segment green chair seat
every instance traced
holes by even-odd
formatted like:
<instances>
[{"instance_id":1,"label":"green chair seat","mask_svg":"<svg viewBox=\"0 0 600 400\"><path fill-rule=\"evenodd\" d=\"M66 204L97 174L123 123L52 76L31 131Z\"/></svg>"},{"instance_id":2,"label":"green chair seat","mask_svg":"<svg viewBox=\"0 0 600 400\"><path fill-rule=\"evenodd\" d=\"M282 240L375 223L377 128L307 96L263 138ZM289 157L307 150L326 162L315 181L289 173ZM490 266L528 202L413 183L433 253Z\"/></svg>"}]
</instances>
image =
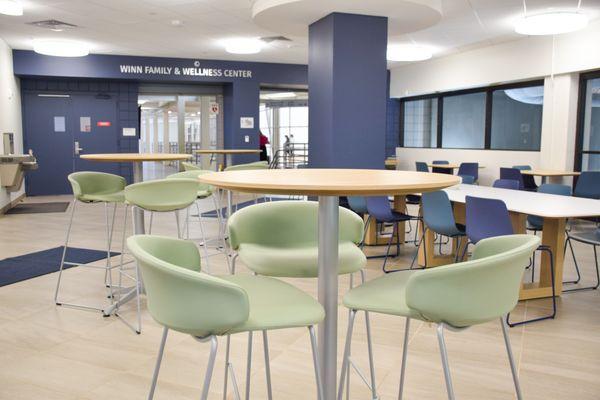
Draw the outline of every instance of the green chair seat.
<instances>
[{"instance_id":1,"label":"green chair seat","mask_svg":"<svg viewBox=\"0 0 600 400\"><path fill-rule=\"evenodd\" d=\"M254 243L242 243L238 249L239 257L249 269L261 275L280 277L295 277L314 278L318 277L318 247L314 245L283 247L267 246ZM353 242L342 242L339 246L339 264L338 275L347 274L360 271L366 264L366 256Z\"/></svg>"},{"instance_id":2,"label":"green chair seat","mask_svg":"<svg viewBox=\"0 0 600 400\"><path fill-rule=\"evenodd\" d=\"M200 175L213 172L215 171L196 169L186 170L186 171L173 174L167 176L167 179L192 179L197 180ZM209 197L213 193L214 189L211 185L205 184L199 181L198 182L198 193L197 198L201 199Z\"/></svg>"},{"instance_id":3,"label":"green chair seat","mask_svg":"<svg viewBox=\"0 0 600 400\"><path fill-rule=\"evenodd\" d=\"M80 196L78 200L85 202L97 202L120 203L125 203L125 197L124 190L120 190L122 191L114 192L110 191L93 193L94 194L85 194Z\"/></svg>"},{"instance_id":4,"label":"green chair seat","mask_svg":"<svg viewBox=\"0 0 600 400\"><path fill-rule=\"evenodd\" d=\"M262 276L240 275L226 275L217 277L242 288L248 296L249 308L249 315L247 320L240 325L233 327L227 334L252 331L269 330L316 325L322 321L325 315L323 307L311 296L291 285L280 280Z\"/></svg>"},{"instance_id":5,"label":"green chair seat","mask_svg":"<svg viewBox=\"0 0 600 400\"><path fill-rule=\"evenodd\" d=\"M409 308L406 302L406 283L416 271L404 271L400 273L387 274L375 279L369 281L347 292L343 299L343 305L350 309L367 311L399 316L406 316L412 318L420 318L417 312Z\"/></svg>"},{"instance_id":6,"label":"green chair seat","mask_svg":"<svg viewBox=\"0 0 600 400\"><path fill-rule=\"evenodd\" d=\"M139 207L149 211L165 212L183 209L194 203L196 199L198 181L191 179L164 179L162 180L155 180L137 183L130 185L125 188L125 196L128 203Z\"/></svg>"},{"instance_id":7,"label":"green chair seat","mask_svg":"<svg viewBox=\"0 0 600 400\"><path fill-rule=\"evenodd\" d=\"M199 199L203 199L209 197L211 194L212 196L212 190L198 190L197 195L197 196Z\"/></svg>"},{"instance_id":8,"label":"green chair seat","mask_svg":"<svg viewBox=\"0 0 600 400\"><path fill-rule=\"evenodd\" d=\"M267 163L263 162L254 162L252 163L241 164L233 165L229 166L224 169L224 171L229 171L250 170L258 170L269 169L269 165Z\"/></svg>"}]
</instances>

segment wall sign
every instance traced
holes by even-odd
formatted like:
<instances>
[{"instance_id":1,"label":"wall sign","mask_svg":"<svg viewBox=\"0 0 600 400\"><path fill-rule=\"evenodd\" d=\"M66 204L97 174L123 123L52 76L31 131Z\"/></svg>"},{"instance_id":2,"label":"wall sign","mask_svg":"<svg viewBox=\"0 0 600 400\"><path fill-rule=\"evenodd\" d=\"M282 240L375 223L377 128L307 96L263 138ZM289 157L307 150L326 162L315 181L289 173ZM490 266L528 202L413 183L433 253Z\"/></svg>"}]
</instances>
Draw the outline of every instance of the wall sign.
<instances>
[{"instance_id":1,"label":"wall sign","mask_svg":"<svg viewBox=\"0 0 600 400\"><path fill-rule=\"evenodd\" d=\"M97 124L98 127L109 127L111 126L111 122L109 121L98 121Z\"/></svg>"},{"instance_id":2,"label":"wall sign","mask_svg":"<svg viewBox=\"0 0 600 400\"><path fill-rule=\"evenodd\" d=\"M171 65L172 66L161 66L137 64L119 64L119 70L121 74L148 75L177 76L204 77L210 77L241 78L252 79L252 71L247 69L232 69L218 68L202 67L200 61L194 61L192 66L187 67Z\"/></svg>"},{"instance_id":3,"label":"wall sign","mask_svg":"<svg viewBox=\"0 0 600 400\"><path fill-rule=\"evenodd\" d=\"M133 137L137 136L136 132L136 128L123 128L122 131L122 136Z\"/></svg>"},{"instance_id":4,"label":"wall sign","mask_svg":"<svg viewBox=\"0 0 600 400\"><path fill-rule=\"evenodd\" d=\"M91 132L91 117L80 117L80 132L84 133L88 133Z\"/></svg>"},{"instance_id":5,"label":"wall sign","mask_svg":"<svg viewBox=\"0 0 600 400\"><path fill-rule=\"evenodd\" d=\"M210 113L214 115L219 114L220 110L220 108L219 103L215 102L211 102L210 105Z\"/></svg>"},{"instance_id":6,"label":"wall sign","mask_svg":"<svg viewBox=\"0 0 600 400\"><path fill-rule=\"evenodd\" d=\"M254 127L254 118L252 117L241 117L240 120L240 128L243 129L253 129Z\"/></svg>"},{"instance_id":7,"label":"wall sign","mask_svg":"<svg viewBox=\"0 0 600 400\"><path fill-rule=\"evenodd\" d=\"M66 124L65 117L63 116L55 116L54 119L54 132L65 132L66 130Z\"/></svg>"}]
</instances>

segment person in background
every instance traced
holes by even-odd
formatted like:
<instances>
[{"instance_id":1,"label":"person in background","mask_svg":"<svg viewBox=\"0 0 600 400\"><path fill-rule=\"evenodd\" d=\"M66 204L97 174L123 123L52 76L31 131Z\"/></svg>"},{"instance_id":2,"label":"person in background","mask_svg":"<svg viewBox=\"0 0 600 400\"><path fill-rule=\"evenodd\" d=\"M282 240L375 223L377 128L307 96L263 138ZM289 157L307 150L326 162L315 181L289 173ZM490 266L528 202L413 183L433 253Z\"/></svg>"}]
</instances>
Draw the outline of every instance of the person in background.
<instances>
[{"instance_id":1,"label":"person in background","mask_svg":"<svg viewBox=\"0 0 600 400\"><path fill-rule=\"evenodd\" d=\"M267 152L267 145L270 143L268 137L263 134L262 131L259 131L259 140L261 153L260 154L260 160L263 161L269 161L268 155Z\"/></svg>"}]
</instances>

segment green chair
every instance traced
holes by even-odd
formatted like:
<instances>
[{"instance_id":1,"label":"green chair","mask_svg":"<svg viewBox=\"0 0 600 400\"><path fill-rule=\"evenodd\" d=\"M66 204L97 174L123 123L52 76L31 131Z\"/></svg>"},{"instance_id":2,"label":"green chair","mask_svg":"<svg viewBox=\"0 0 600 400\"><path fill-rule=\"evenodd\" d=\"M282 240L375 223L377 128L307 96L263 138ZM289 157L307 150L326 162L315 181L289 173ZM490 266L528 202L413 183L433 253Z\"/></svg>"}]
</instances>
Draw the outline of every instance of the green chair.
<instances>
[{"instance_id":1,"label":"green chair","mask_svg":"<svg viewBox=\"0 0 600 400\"><path fill-rule=\"evenodd\" d=\"M224 171L231 171L254 170L262 170L269 169L268 163L264 161L259 161L255 162L247 163L243 164L231 165L225 168ZM228 210L232 210L233 199L233 195L232 191L228 190L227 193ZM257 203L258 199L257 195L253 195L255 203ZM266 202L267 195L263 196Z\"/></svg>"},{"instance_id":2,"label":"green chair","mask_svg":"<svg viewBox=\"0 0 600 400\"><path fill-rule=\"evenodd\" d=\"M181 166L183 167L184 171L202 170L203 169L199 166L193 163L189 162L181 162Z\"/></svg>"},{"instance_id":3,"label":"green chair","mask_svg":"<svg viewBox=\"0 0 600 400\"><path fill-rule=\"evenodd\" d=\"M203 174L212 173L215 171L195 169L169 175L166 179L191 179L196 180L198 185L197 198L199 200L210 198L212 198L213 204L216 210L217 219L219 228L218 236L218 240L222 249L226 249L222 218L219 192L212 186L198 181L198 177ZM205 255L207 269L211 270L209 266L208 242L201 212L197 201L195 202L202 238L202 244ZM186 239L189 239L189 213L185 223ZM229 258L226 254L227 263L229 264Z\"/></svg>"},{"instance_id":4,"label":"green chair","mask_svg":"<svg viewBox=\"0 0 600 400\"><path fill-rule=\"evenodd\" d=\"M137 183L127 186L124 191L126 203L123 232L126 232L128 210L130 206L150 212L150 221L147 233L152 233L153 217L155 212L174 212L177 228L177 236L181 239L182 233L179 215L180 210L186 210L186 215L189 211L189 207L197 200L198 186L198 180L190 179L161 179ZM141 306L140 301L141 281L139 275L139 267L135 267L133 273L125 268L122 262L119 271L119 287L124 289L117 292L117 306L115 314L127 325L137 333L141 333ZM134 297L136 301L137 315L137 327L123 318L119 313L119 307L124 293L125 298ZM123 278L133 281L133 287L129 288L123 287ZM123 248L125 248L125 235L123 235Z\"/></svg>"},{"instance_id":5,"label":"green chair","mask_svg":"<svg viewBox=\"0 0 600 400\"><path fill-rule=\"evenodd\" d=\"M71 185L74 197L71 209L71 213L61 260L54 297L54 301L56 305L100 311L104 313L104 307L98 307L72 303L66 303L58 299L64 266L78 266L104 269L105 275L104 283L109 290L108 297L113 302L112 292L113 288L111 271L114 268L111 263L111 246L117 205L125 203L124 190L126 183L124 178L116 175L99 172L84 171L70 174L68 178ZM77 203L83 203L87 204L98 203L104 203L106 228L107 256L105 265L101 266L86 264L82 265L66 260L67 252ZM109 208L113 204L113 212L111 219Z\"/></svg>"},{"instance_id":6,"label":"green chair","mask_svg":"<svg viewBox=\"0 0 600 400\"><path fill-rule=\"evenodd\" d=\"M501 325L518 400L522 399L517 373L512 354L506 323L504 318L517 304L524 271L529 259L540 243L540 239L533 235L509 235L480 240L475 247L472 259L470 261L423 270L392 274L388 274L368 282L348 292L343 299L344 305L351 310L349 322L338 394L338 400L342 398L346 371L349 367L348 355L350 351L354 318L358 311L372 312L405 317L406 321L400 379L399 399L402 400L407 354L408 338L411 318L437 324L437 333L449 400L455 399L454 395L444 338L444 330L461 331L473 325L499 320ZM377 398L374 389L372 398Z\"/></svg>"},{"instance_id":7,"label":"green chair","mask_svg":"<svg viewBox=\"0 0 600 400\"><path fill-rule=\"evenodd\" d=\"M229 345L229 335L244 332L263 331L296 327L308 327L310 335L319 400L323 398L314 326L324 319L324 309L313 297L290 285L274 278L244 275L211 276L201 272L200 257L197 248L192 242L164 237L145 235L129 237L126 244L138 262L145 284L149 311L153 318L164 327L148 400L153 398L168 332L170 329L191 335L199 341L211 343L211 350L201 396L202 400L207 398L217 351L217 337L226 335Z\"/></svg>"},{"instance_id":8,"label":"green chair","mask_svg":"<svg viewBox=\"0 0 600 400\"><path fill-rule=\"evenodd\" d=\"M255 274L273 277L304 278L318 278L318 203L313 201L275 201L248 206L238 211L229 218L228 226L230 246L236 253L232 260L232 273L235 273L235 264L238 257ZM365 280L364 268L366 264L366 257L359 247L362 240L364 225L363 219L351 210L339 207L339 261L338 274L343 275L349 274L352 287L352 273L359 272L364 284ZM366 326L371 366L371 380L375 381L372 359L370 326L368 314L366 314ZM268 357L265 356L267 385L270 381L268 363ZM268 351L268 340L265 332L263 339L266 353ZM247 370L251 370L249 364Z\"/></svg>"}]
</instances>

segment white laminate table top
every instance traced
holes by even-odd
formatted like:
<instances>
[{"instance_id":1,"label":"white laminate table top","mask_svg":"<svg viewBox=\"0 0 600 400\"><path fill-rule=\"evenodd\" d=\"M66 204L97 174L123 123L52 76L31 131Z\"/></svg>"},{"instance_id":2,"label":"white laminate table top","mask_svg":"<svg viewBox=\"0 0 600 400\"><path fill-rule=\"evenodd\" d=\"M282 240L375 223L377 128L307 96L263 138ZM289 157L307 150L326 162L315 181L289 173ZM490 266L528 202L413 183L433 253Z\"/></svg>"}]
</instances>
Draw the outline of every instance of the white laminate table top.
<instances>
[{"instance_id":1,"label":"white laminate table top","mask_svg":"<svg viewBox=\"0 0 600 400\"><path fill-rule=\"evenodd\" d=\"M506 204L509 211L549 218L571 218L600 216L600 200L587 199L569 196L564 196L526 191L497 188L485 186L461 184L450 188L444 189L452 202L464 203L466 195L477 197L490 198L503 200Z\"/></svg>"}]
</instances>

